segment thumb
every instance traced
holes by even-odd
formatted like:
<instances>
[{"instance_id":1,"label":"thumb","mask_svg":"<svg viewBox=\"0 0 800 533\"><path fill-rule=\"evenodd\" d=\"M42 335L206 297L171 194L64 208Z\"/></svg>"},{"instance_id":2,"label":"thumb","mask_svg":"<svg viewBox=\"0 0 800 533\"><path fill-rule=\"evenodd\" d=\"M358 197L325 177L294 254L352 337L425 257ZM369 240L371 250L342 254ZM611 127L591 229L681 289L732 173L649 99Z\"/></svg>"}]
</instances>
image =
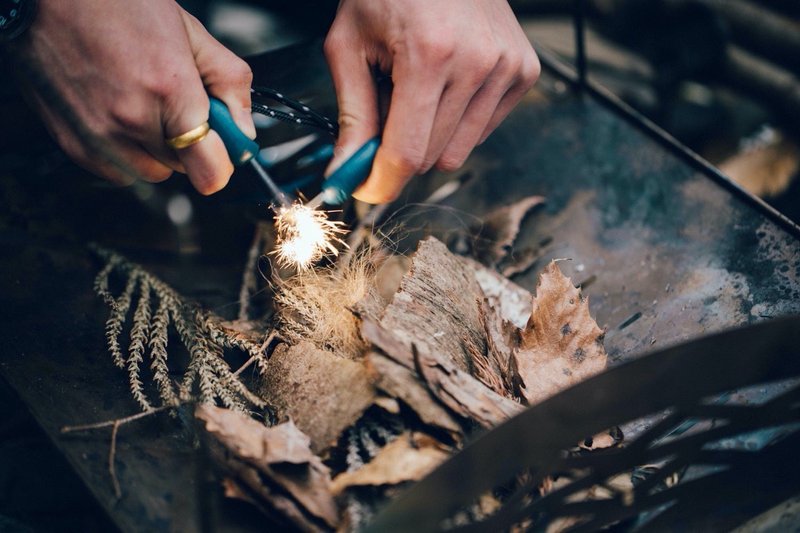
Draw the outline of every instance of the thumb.
<instances>
[{"instance_id":1,"label":"thumb","mask_svg":"<svg viewBox=\"0 0 800 533\"><path fill-rule=\"evenodd\" d=\"M256 138L256 131L252 117L251 106L251 96L252 72L248 64L211 36L197 19L183 10L182 15L199 74L208 93L222 100L228 107L234 121L242 132L252 139Z\"/></svg>"},{"instance_id":2,"label":"thumb","mask_svg":"<svg viewBox=\"0 0 800 533\"><path fill-rule=\"evenodd\" d=\"M339 112L339 135L333 157L326 170L326 176L334 171L365 143L379 134L379 118L377 89L369 63L362 49L356 48L352 40L344 40L330 33L325 43L325 54L328 61L337 97Z\"/></svg>"}]
</instances>

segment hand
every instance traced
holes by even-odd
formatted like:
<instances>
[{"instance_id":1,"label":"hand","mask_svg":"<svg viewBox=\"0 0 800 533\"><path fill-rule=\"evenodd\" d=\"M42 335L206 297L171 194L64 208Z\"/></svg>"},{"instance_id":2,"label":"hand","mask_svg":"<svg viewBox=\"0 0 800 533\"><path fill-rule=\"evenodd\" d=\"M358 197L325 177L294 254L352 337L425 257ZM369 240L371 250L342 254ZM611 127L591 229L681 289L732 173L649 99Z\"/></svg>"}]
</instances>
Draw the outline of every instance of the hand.
<instances>
[{"instance_id":1,"label":"hand","mask_svg":"<svg viewBox=\"0 0 800 533\"><path fill-rule=\"evenodd\" d=\"M68 155L86 169L119 183L130 183L136 176L154 183L168 178L174 170L186 173L196 189L204 194L213 193L226 185L233 168L221 139L213 130L203 141L176 152L166 145L164 139L179 135L200 125L208 119L209 103L207 92L227 103L239 128L255 139L255 129L250 112L250 87L252 75L247 65L208 34L199 22L171 0L126 1L90 0L40 0L39 11L33 25L12 51L37 76L22 80L51 133Z\"/></svg>"},{"instance_id":2,"label":"hand","mask_svg":"<svg viewBox=\"0 0 800 533\"><path fill-rule=\"evenodd\" d=\"M325 44L325 52L330 66L339 104L340 138L329 171L333 170L380 130L380 116L373 69L391 74L393 87L381 144L370 175L354 196L366 202L381 203L393 200L413 175L425 172L435 165L442 170L455 170L462 165L474 147L485 139L506 116L537 79L540 71L538 58L505 0L342 0Z\"/></svg>"}]
</instances>

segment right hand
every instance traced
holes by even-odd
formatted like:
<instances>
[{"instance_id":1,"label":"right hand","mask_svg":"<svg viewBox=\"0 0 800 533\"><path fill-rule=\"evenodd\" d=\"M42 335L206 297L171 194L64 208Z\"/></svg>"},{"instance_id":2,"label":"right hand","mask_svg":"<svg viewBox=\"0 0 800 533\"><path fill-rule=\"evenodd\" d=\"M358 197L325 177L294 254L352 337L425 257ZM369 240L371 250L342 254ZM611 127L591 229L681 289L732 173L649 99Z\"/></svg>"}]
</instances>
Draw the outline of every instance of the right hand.
<instances>
[{"instance_id":1,"label":"right hand","mask_svg":"<svg viewBox=\"0 0 800 533\"><path fill-rule=\"evenodd\" d=\"M71 158L91 172L121 184L129 184L137 177L152 182L166 180L174 170L185 173L199 193L210 194L224 188L234 170L221 139L213 130L203 141L175 152L165 144L165 140L189 131L209 119L209 94L226 102L238 127L252 138L256 137L250 109L250 88L252 74L248 65L209 35L201 24L172 0L149 0L145 2L118 0L40 0L36 19L27 34L14 43L13 54L37 72L36 79L21 80L52 135Z\"/></svg>"}]
</instances>

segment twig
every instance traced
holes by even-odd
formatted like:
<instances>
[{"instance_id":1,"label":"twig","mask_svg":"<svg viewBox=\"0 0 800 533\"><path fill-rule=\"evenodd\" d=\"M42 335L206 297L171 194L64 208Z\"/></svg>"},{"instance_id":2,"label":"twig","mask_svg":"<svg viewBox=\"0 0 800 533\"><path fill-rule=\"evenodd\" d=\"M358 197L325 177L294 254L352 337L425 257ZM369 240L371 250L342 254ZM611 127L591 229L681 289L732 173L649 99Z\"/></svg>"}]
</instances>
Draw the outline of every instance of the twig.
<instances>
[{"instance_id":1,"label":"twig","mask_svg":"<svg viewBox=\"0 0 800 533\"><path fill-rule=\"evenodd\" d=\"M253 355L232 374L234 378L238 377L241 373L249 367L260 358L257 356ZM260 355L264 356L265 351L270 344L277 336L277 332L273 330L267 338L262 344L260 351Z\"/></svg>"},{"instance_id":2,"label":"twig","mask_svg":"<svg viewBox=\"0 0 800 533\"><path fill-rule=\"evenodd\" d=\"M115 464L116 446L118 431L121 422L118 420L113 423L110 448L108 462L109 471L114 489L115 497L120 500L122 494L120 484L116 474Z\"/></svg>"},{"instance_id":3,"label":"twig","mask_svg":"<svg viewBox=\"0 0 800 533\"><path fill-rule=\"evenodd\" d=\"M175 408L182 404L176 405L165 405L122 418L89 424L72 426L65 426L60 429L61 434L79 431L84 431L103 428L113 426L117 424L121 425L129 423L166 410ZM185 404L190 402L181 402Z\"/></svg>"},{"instance_id":4,"label":"twig","mask_svg":"<svg viewBox=\"0 0 800 533\"><path fill-rule=\"evenodd\" d=\"M108 468L112 483L116 499L120 499L122 495L121 488L116 472L115 464L118 430L123 425L158 413L165 410L177 407L177 405L165 405L152 409L122 418L90 424L74 426L65 426L60 429L61 434L79 431L84 431L108 427L112 427L111 440L108 461Z\"/></svg>"}]
</instances>

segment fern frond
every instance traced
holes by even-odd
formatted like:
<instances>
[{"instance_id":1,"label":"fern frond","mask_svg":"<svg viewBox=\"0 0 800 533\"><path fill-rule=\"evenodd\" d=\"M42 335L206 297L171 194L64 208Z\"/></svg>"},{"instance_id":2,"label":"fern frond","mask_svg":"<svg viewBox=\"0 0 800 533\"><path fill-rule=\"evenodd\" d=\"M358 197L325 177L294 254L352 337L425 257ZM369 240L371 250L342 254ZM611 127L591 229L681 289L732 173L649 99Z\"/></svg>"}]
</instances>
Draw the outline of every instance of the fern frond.
<instances>
[{"instance_id":1,"label":"fern frond","mask_svg":"<svg viewBox=\"0 0 800 533\"><path fill-rule=\"evenodd\" d=\"M255 358L259 368L264 368L266 359L259 344L251 336L223 327L221 319L192 303L188 303L166 283L115 253L95 246L93 250L107 262L93 282L95 290L111 308L106 327L106 334L109 350L116 365L127 370L132 395L144 411L153 410L145 392L141 367L149 349L152 379L158 389L158 397L164 406L175 406L185 401L196 400L206 403L220 403L231 409L246 411L248 406L265 407L265 402L246 387L224 359L225 348L236 348ZM190 355L189 364L178 384L170 376L167 347L171 322ZM127 357L123 356L119 340L134 300L136 304L131 323ZM126 277L125 287L119 297L114 298L109 287L109 278L115 271Z\"/></svg>"},{"instance_id":2,"label":"fern frond","mask_svg":"<svg viewBox=\"0 0 800 533\"><path fill-rule=\"evenodd\" d=\"M105 332L109 351L112 357L114 364L119 368L125 368L125 360L120 347L119 337L123 329L123 326L130 308L134 291L139 278L138 274L132 272L129 276L122 293L117 299L113 301L110 314L106 323Z\"/></svg>"},{"instance_id":3,"label":"fern frond","mask_svg":"<svg viewBox=\"0 0 800 533\"><path fill-rule=\"evenodd\" d=\"M167 300L161 299L153 319L149 343L151 362L150 368L155 382L158 388L159 394L164 405L178 405L179 401L169 374L169 369L167 363L167 352L169 320L169 306Z\"/></svg>"},{"instance_id":4,"label":"fern frond","mask_svg":"<svg viewBox=\"0 0 800 533\"><path fill-rule=\"evenodd\" d=\"M95 293L102 297L106 304L110 306L114 304L114 298L109 289L109 281L110 275L118 263L117 258L111 258L95 278L94 283L94 289Z\"/></svg>"},{"instance_id":5,"label":"fern frond","mask_svg":"<svg viewBox=\"0 0 800 533\"><path fill-rule=\"evenodd\" d=\"M146 397L140 377L140 367L143 361L145 348L148 343L148 336L151 328L150 319L151 315L150 300L151 286L145 277L141 284L138 302L133 317L133 324L131 329L127 363L127 367L132 395L143 410L147 411L153 409Z\"/></svg>"}]
</instances>

